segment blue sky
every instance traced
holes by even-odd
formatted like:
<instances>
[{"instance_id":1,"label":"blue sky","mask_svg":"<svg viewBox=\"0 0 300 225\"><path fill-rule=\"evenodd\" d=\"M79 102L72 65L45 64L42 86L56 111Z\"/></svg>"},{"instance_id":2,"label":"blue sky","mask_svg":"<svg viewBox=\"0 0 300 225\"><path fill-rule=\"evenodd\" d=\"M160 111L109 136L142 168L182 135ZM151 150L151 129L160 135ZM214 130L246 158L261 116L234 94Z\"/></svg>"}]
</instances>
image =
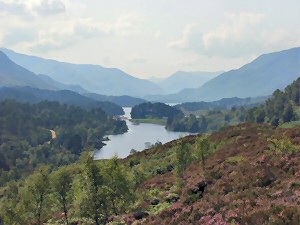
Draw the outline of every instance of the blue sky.
<instances>
[{"instance_id":1,"label":"blue sky","mask_svg":"<svg viewBox=\"0 0 300 225\"><path fill-rule=\"evenodd\" d=\"M168 76L178 70L193 71L209 71L230 70L241 66L261 54L300 46L300 0L253 0L249 1L239 0L104 0L0 0L0 45L23 53L70 62L99 64L108 67L117 67L135 76L143 78Z\"/></svg>"}]
</instances>

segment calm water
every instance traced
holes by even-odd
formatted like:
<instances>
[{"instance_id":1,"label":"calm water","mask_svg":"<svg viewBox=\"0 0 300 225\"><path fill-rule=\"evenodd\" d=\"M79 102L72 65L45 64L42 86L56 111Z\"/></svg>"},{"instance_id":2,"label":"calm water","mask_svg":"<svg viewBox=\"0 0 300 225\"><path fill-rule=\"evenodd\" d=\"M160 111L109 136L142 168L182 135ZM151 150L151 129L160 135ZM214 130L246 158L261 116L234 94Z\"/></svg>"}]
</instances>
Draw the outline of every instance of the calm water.
<instances>
[{"instance_id":1,"label":"calm water","mask_svg":"<svg viewBox=\"0 0 300 225\"><path fill-rule=\"evenodd\" d=\"M131 149L135 149L136 150L141 151L145 149L145 143L149 142L153 144L158 141L165 143L178 138L184 136L188 135L190 133L181 132L177 132L167 131L164 126L152 124L143 124L135 125L127 120L126 122L129 129L127 133L118 135L110 135L107 137L111 140L104 143L108 144L102 148L95 153L95 159L108 159L116 155L121 158L127 157L130 153ZM131 108L124 108L126 118L130 118L130 114Z\"/></svg>"}]
</instances>

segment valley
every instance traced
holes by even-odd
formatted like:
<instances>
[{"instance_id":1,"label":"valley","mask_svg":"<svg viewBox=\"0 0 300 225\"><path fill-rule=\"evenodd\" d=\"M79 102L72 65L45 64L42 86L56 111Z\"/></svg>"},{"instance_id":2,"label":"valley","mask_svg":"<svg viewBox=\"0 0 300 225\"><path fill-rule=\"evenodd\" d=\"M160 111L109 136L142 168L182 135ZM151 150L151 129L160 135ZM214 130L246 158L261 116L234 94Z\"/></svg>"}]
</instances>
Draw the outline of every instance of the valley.
<instances>
[{"instance_id":1,"label":"valley","mask_svg":"<svg viewBox=\"0 0 300 225\"><path fill-rule=\"evenodd\" d=\"M32 0L0 0L0 225L300 225L300 0L249 1L225 0L212 1L198 0L130 1L114 0L110 1Z\"/></svg>"}]
</instances>

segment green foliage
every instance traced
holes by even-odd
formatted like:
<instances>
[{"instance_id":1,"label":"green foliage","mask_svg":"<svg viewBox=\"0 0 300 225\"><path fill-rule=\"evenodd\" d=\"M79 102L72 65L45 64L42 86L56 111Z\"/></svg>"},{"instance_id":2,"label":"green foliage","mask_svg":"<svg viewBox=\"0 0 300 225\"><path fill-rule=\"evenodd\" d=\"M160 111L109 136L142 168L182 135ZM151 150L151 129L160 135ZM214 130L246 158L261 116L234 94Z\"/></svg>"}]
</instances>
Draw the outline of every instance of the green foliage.
<instances>
[{"instance_id":1,"label":"green foliage","mask_svg":"<svg viewBox=\"0 0 300 225\"><path fill-rule=\"evenodd\" d=\"M0 218L4 220L4 224L14 224L18 225L25 224L26 219L23 215L23 211L24 213L23 207L19 203L20 199L20 195L19 190L20 190L19 185L15 181L11 181L3 188L1 190L1 194L2 192L3 196L0 200Z\"/></svg>"},{"instance_id":2,"label":"green foliage","mask_svg":"<svg viewBox=\"0 0 300 225\"><path fill-rule=\"evenodd\" d=\"M147 119L131 119L130 121L134 123L148 123L153 124L166 125L166 121L167 123L166 119L161 119L149 118Z\"/></svg>"},{"instance_id":3,"label":"green foliage","mask_svg":"<svg viewBox=\"0 0 300 225\"><path fill-rule=\"evenodd\" d=\"M281 137L283 138L270 138L268 139L269 145L269 149L277 153L286 154L291 154L295 153L299 151L299 147L293 144L289 138L285 136Z\"/></svg>"},{"instance_id":4,"label":"green foliage","mask_svg":"<svg viewBox=\"0 0 300 225\"><path fill-rule=\"evenodd\" d=\"M59 207L63 210L64 214L65 222L67 224L69 224L69 216L68 214L69 210L68 208L70 204L73 200L73 196L71 192L72 184L72 171L66 167L63 167L51 174L51 184L53 188L53 190L57 199Z\"/></svg>"},{"instance_id":5,"label":"green foliage","mask_svg":"<svg viewBox=\"0 0 300 225\"><path fill-rule=\"evenodd\" d=\"M244 156L232 156L234 157L230 157L226 159L226 161L227 163L236 165L237 164L245 161L246 160Z\"/></svg>"},{"instance_id":6,"label":"green foliage","mask_svg":"<svg viewBox=\"0 0 300 225\"><path fill-rule=\"evenodd\" d=\"M189 113L189 115L183 118L174 118L168 121L166 128L170 130L177 131L185 131L195 133L197 132L202 133L206 133L218 130L229 125L235 125L242 122L246 121L246 109L243 107L238 108L232 107L234 108L221 110L211 109L205 111L196 116Z\"/></svg>"},{"instance_id":7,"label":"green foliage","mask_svg":"<svg viewBox=\"0 0 300 225\"><path fill-rule=\"evenodd\" d=\"M185 131L194 133L199 132L206 132L208 124L206 118L203 116L196 118L196 116L192 114L191 113L188 117L180 118L174 117L176 118L169 119L166 126L167 129L175 131L183 132Z\"/></svg>"},{"instance_id":8,"label":"green foliage","mask_svg":"<svg viewBox=\"0 0 300 225\"><path fill-rule=\"evenodd\" d=\"M146 102L148 103L144 103L134 106L132 109L131 113L131 117L134 119L146 119L153 118L157 119L166 118L170 119L176 117L181 118L184 116L182 112L178 109L174 107L167 105L163 103L154 103Z\"/></svg>"},{"instance_id":9,"label":"green foliage","mask_svg":"<svg viewBox=\"0 0 300 225\"><path fill-rule=\"evenodd\" d=\"M185 142L181 142L178 146L175 147L175 155L176 171L178 179L179 185L180 188L183 184L183 175L185 170L186 170L192 159L192 150L191 145Z\"/></svg>"},{"instance_id":10,"label":"green foliage","mask_svg":"<svg viewBox=\"0 0 300 225\"><path fill-rule=\"evenodd\" d=\"M106 203L106 189L102 189L103 182L103 178L98 167L92 157L87 153L82 155L82 173L79 182L80 186L75 193L76 199L76 204L81 216L93 219L96 225L98 225L107 218Z\"/></svg>"},{"instance_id":11,"label":"green foliage","mask_svg":"<svg viewBox=\"0 0 300 225\"><path fill-rule=\"evenodd\" d=\"M108 116L100 109L94 109L87 111L77 107L62 105L56 102L42 102L35 105L23 104L13 101L8 100L0 103L0 186L13 179L17 180L31 173L34 169L46 164L50 164L56 167L69 164L75 162L79 157L85 146L99 148L103 145L102 140L104 135L122 133L127 131L126 122L114 119ZM54 130L58 136L52 140L50 130Z\"/></svg>"},{"instance_id":12,"label":"green foliage","mask_svg":"<svg viewBox=\"0 0 300 225\"><path fill-rule=\"evenodd\" d=\"M244 107L238 104L229 109L230 103L230 98L228 105L223 103L217 104L217 102L213 103L198 102L192 103L187 103L176 106L185 110L190 109L191 111L186 111L187 117L175 117L167 121L166 129L177 131L182 131L206 133L219 130L230 125L236 125L245 121L259 123L270 123L275 126L292 121L296 121L300 114L296 112L300 112L299 95L300 78L299 78L290 85L286 87L285 92L277 90L273 93L272 97L267 100L264 105L253 104L249 104ZM201 111L193 111L197 109Z\"/></svg>"},{"instance_id":13,"label":"green foliage","mask_svg":"<svg viewBox=\"0 0 300 225\"><path fill-rule=\"evenodd\" d=\"M154 206L150 211L150 213L154 215L158 214L163 211L171 207L172 205L172 203L166 202L162 202L164 203L159 203L159 204Z\"/></svg>"},{"instance_id":14,"label":"green foliage","mask_svg":"<svg viewBox=\"0 0 300 225\"><path fill-rule=\"evenodd\" d=\"M21 204L23 205L25 213L23 215L29 222L32 218L35 222L35 224L40 225L45 218L47 213L46 206L50 201L49 197L50 189L50 178L49 176L50 172L49 167L42 167L37 172L30 176L26 180L24 188L21 189Z\"/></svg>"},{"instance_id":15,"label":"green foliage","mask_svg":"<svg viewBox=\"0 0 300 225\"><path fill-rule=\"evenodd\" d=\"M209 144L208 137L206 136L202 136L198 138L197 137L196 144L196 153L198 160L202 162L203 170L205 170L205 159L208 153L210 146L210 142Z\"/></svg>"},{"instance_id":16,"label":"green foliage","mask_svg":"<svg viewBox=\"0 0 300 225\"><path fill-rule=\"evenodd\" d=\"M277 90L273 93L272 97L266 101L265 105L249 110L247 114L247 121L262 123L264 122L268 122L275 126L281 125L281 124L297 120L296 110L299 106L299 94L300 78L299 78L291 84L292 85L287 86L284 92Z\"/></svg>"},{"instance_id":17,"label":"green foliage","mask_svg":"<svg viewBox=\"0 0 300 225\"><path fill-rule=\"evenodd\" d=\"M288 128L292 128L300 126L300 121L294 121L286 123L285 123L280 126L282 128L286 128L284 129Z\"/></svg>"},{"instance_id":18,"label":"green foliage","mask_svg":"<svg viewBox=\"0 0 300 225\"><path fill-rule=\"evenodd\" d=\"M113 213L116 215L120 214L121 212L125 212L128 207L128 204L134 200L134 197L131 191L133 187L132 186L133 182L129 179L130 177L128 176L126 171L123 165L122 166L116 156L115 158L110 159L106 165L105 171L104 174L104 180L105 184L108 188L108 200L111 204L110 207L111 208Z\"/></svg>"}]
</instances>

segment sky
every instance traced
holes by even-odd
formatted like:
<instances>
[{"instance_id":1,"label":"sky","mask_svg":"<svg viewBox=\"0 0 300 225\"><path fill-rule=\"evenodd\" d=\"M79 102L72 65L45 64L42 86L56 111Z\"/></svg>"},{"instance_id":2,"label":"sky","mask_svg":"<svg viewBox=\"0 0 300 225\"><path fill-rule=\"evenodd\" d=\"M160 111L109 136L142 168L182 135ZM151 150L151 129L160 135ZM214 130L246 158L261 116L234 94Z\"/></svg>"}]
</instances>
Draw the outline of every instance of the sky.
<instances>
[{"instance_id":1,"label":"sky","mask_svg":"<svg viewBox=\"0 0 300 225\"><path fill-rule=\"evenodd\" d=\"M118 68L134 76L147 79L151 77L166 77L179 70L188 71L226 71L240 67L262 54L300 46L300 0L294 0L196 0L22 0L0 0L0 46L23 53L67 62L78 63L97 64L107 67Z\"/></svg>"}]
</instances>

